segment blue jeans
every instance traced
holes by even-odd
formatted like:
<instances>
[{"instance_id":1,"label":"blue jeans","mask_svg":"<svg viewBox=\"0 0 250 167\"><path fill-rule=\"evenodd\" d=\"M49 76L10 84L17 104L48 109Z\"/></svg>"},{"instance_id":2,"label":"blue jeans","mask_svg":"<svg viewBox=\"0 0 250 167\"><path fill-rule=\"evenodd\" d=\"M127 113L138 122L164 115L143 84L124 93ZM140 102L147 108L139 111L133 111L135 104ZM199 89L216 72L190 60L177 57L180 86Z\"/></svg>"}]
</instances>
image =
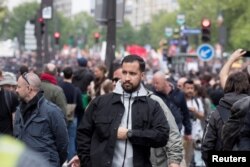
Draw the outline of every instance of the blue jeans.
<instances>
[{"instance_id":1,"label":"blue jeans","mask_svg":"<svg viewBox=\"0 0 250 167\"><path fill-rule=\"evenodd\" d=\"M70 122L69 121L67 126L69 138L68 152L68 155L67 160L70 161L76 154L76 139L77 123L77 118L74 118L74 120Z\"/></svg>"}]
</instances>

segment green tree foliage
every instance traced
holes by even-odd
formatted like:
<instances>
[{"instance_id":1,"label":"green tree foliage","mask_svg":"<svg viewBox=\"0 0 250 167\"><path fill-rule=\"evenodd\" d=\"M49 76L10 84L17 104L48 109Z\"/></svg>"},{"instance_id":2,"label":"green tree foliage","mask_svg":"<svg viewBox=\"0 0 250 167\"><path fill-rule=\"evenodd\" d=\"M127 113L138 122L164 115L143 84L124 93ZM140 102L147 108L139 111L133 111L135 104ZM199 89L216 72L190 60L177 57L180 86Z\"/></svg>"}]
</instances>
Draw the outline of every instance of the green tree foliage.
<instances>
[{"instance_id":1,"label":"green tree foliage","mask_svg":"<svg viewBox=\"0 0 250 167\"><path fill-rule=\"evenodd\" d=\"M65 37L64 43L67 44L70 37L73 37L75 46L78 40L82 40L83 44L85 45L87 42L94 43L94 38L93 40L94 34L94 32L100 32L100 31L96 23L93 18L86 13L85 12L81 12L73 17L72 19L68 18L66 18L65 23L66 21L66 25L65 27L61 27L62 29L62 33Z\"/></svg>"},{"instance_id":2,"label":"green tree foliage","mask_svg":"<svg viewBox=\"0 0 250 167\"><path fill-rule=\"evenodd\" d=\"M227 50L233 50L240 47L243 48L250 49L250 40L249 36L250 24L250 0L241 1L229 0L182 0L178 0L180 7L178 11L170 13L163 11L152 18L150 23L145 24L138 30L134 29L128 21L124 22L123 26L117 28L116 41L118 47L127 44L133 44L133 43L142 45L149 44L155 48L159 48L159 41L166 38L164 33L165 27L170 27L174 28L179 27L176 22L176 18L178 14L185 14L186 22L186 27L195 28L201 28L201 21L204 17L209 18L212 22L212 39L211 43L214 44L218 42L218 31L217 18L219 13L223 14L224 22L223 23L227 30ZM71 18L64 17L62 13L56 13L53 20L48 21L49 27L49 34L53 37L54 31L59 31L61 34L60 44L69 44L69 37L72 36L76 43L78 40L82 41L84 46L92 46L94 43L94 33L98 31L101 35L101 41L106 39L106 26L100 26L96 23L94 18L86 13L82 12ZM0 33L1 37L10 38L18 37L18 38L22 45L24 42L24 27L27 20L33 19L39 6L40 5L35 2L30 3L24 3L7 13L7 8L0 2Z\"/></svg>"},{"instance_id":3,"label":"green tree foliage","mask_svg":"<svg viewBox=\"0 0 250 167\"><path fill-rule=\"evenodd\" d=\"M137 38L135 39L136 43L143 46L143 45L151 43L151 35L150 24L143 24L140 29L140 30L136 32L136 36Z\"/></svg>"},{"instance_id":4,"label":"green tree foliage","mask_svg":"<svg viewBox=\"0 0 250 167\"><path fill-rule=\"evenodd\" d=\"M14 37L18 37L20 43L23 44L24 44L24 36L25 24L27 20L35 19L34 18L34 17L39 6L37 2L32 2L28 3L24 3L17 7L12 10L14 11L9 12L8 15L9 20L7 24L7 27L5 27L5 31L7 38L9 38L13 39Z\"/></svg>"},{"instance_id":5,"label":"green tree foliage","mask_svg":"<svg viewBox=\"0 0 250 167\"><path fill-rule=\"evenodd\" d=\"M136 37L135 31L131 25L128 21L124 21L124 24L120 27L117 28L116 41L117 46L123 46L127 44L131 44L135 43Z\"/></svg>"},{"instance_id":6,"label":"green tree foliage","mask_svg":"<svg viewBox=\"0 0 250 167\"><path fill-rule=\"evenodd\" d=\"M231 0L225 1L227 0L224 0L220 3L223 3L222 7L222 11L224 15L225 23L226 27L228 28L229 46L231 50L233 50L237 48L244 48L249 50L250 48L250 40L249 35L250 21L249 23L250 17L250 0L245 0L244 2L240 1L235 1Z\"/></svg>"},{"instance_id":7,"label":"green tree foliage","mask_svg":"<svg viewBox=\"0 0 250 167\"><path fill-rule=\"evenodd\" d=\"M187 23L191 26L198 27L200 26L200 20L204 17L211 19L212 23L212 42L213 44L218 42L218 32L217 17L220 12L223 16L224 20L223 24L227 30L227 43L226 50L233 50L237 48L249 48L250 42L249 34L250 22L249 24L250 16L250 0L241 1L227 0L223 0L219 1L215 0L188 0L190 1L183 0L179 0L180 6L180 12L184 12L186 16Z\"/></svg>"},{"instance_id":8,"label":"green tree foliage","mask_svg":"<svg viewBox=\"0 0 250 167\"><path fill-rule=\"evenodd\" d=\"M0 4L0 25L1 23L0 30L0 34L3 34L3 30L6 22L5 18L7 11L7 9L4 3L6 1L1 1Z\"/></svg>"},{"instance_id":9,"label":"green tree foliage","mask_svg":"<svg viewBox=\"0 0 250 167\"><path fill-rule=\"evenodd\" d=\"M174 28L178 27L176 23L176 16L177 16L175 12L171 13L162 12L158 14L154 16L153 15L151 26L150 24L151 34L151 39L150 44L155 48L159 48L159 43L161 40L166 38L164 32L165 28L168 27Z\"/></svg>"}]
</instances>

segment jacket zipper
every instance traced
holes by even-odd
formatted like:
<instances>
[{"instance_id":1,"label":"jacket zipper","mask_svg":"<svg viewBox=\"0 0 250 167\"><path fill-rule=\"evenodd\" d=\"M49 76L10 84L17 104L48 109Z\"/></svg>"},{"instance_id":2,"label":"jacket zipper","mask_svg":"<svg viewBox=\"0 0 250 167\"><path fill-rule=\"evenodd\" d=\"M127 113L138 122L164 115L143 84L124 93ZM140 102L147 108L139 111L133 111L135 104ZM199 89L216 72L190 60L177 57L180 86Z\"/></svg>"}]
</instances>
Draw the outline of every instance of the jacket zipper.
<instances>
[{"instance_id":1,"label":"jacket zipper","mask_svg":"<svg viewBox=\"0 0 250 167\"><path fill-rule=\"evenodd\" d=\"M128 139L126 139L125 144L124 158L123 160L122 167L124 167L125 163L126 156L127 150ZM128 128L129 121L130 111L130 102L132 94L131 96L130 94L129 100L128 109L127 122L127 130Z\"/></svg>"}]
</instances>

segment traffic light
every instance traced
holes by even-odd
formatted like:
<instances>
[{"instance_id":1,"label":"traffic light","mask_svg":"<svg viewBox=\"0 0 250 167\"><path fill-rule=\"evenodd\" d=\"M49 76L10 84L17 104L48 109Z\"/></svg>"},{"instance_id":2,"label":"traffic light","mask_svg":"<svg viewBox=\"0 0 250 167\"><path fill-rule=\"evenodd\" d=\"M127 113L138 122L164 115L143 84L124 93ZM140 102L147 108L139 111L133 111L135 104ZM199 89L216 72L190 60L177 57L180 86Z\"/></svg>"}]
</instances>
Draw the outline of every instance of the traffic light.
<instances>
[{"instance_id":1,"label":"traffic light","mask_svg":"<svg viewBox=\"0 0 250 167\"><path fill-rule=\"evenodd\" d=\"M43 35L45 31L45 22L43 18L41 17L37 19L39 20L38 21L40 25L40 34Z\"/></svg>"},{"instance_id":2,"label":"traffic light","mask_svg":"<svg viewBox=\"0 0 250 167\"><path fill-rule=\"evenodd\" d=\"M201 31L202 35L201 38L202 42L210 42L211 38L211 29L210 31L211 25L211 21L208 19L202 19L201 26L202 27Z\"/></svg>"},{"instance_id":3,"label":"traffic light","mask_svg":"<svg viewBox=\"0 0 250 167\"><path fill-rule=\"evenodd\" d=\"M95 41L95 43L99 43L100 34L97 32L96 31L94 35Z\"/></svg>"},{"instance_id":4,"label":"traffic light","mask_svg":"<svg viewBox=\"0 0 250 167\"><path fill-rule=\"evenodd\" d=\"M54 37L55 45L59 45L60 35L60 33L59 32L55 32L54 35Z\"/></svg>"}]
</instances>

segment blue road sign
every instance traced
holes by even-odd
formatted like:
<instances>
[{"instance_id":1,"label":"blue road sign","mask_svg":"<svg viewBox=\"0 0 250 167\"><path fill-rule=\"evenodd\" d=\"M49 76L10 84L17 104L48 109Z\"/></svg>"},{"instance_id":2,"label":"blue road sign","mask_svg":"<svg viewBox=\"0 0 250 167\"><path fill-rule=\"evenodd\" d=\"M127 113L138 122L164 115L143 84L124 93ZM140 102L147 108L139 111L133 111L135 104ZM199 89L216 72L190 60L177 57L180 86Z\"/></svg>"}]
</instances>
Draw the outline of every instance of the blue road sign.
<instances>
[{"instance_id":1,"label":"blue road sign","mask_svg":"<svg viewBox=\"0 0 250 167\"><path fill-rule=\"evenodd\" d=\"M197 54L200 59L204 61L208 61L212 59L214 55L214 51L215 53L213 46L212 46L208 44L203 44L199 46L197 50Z\"/></svg>"},{"instance_id":2,"label":"blue road sign","mask_svg":"<svg viewBox=\"0 0 250 167\"><path fill-rule=\"evenodd\" d=\"M200 34L201 32L201 30L199 29L184 29L183 28L182 33L187 35L192 34Z\"/></svg>"}]
</instances>

